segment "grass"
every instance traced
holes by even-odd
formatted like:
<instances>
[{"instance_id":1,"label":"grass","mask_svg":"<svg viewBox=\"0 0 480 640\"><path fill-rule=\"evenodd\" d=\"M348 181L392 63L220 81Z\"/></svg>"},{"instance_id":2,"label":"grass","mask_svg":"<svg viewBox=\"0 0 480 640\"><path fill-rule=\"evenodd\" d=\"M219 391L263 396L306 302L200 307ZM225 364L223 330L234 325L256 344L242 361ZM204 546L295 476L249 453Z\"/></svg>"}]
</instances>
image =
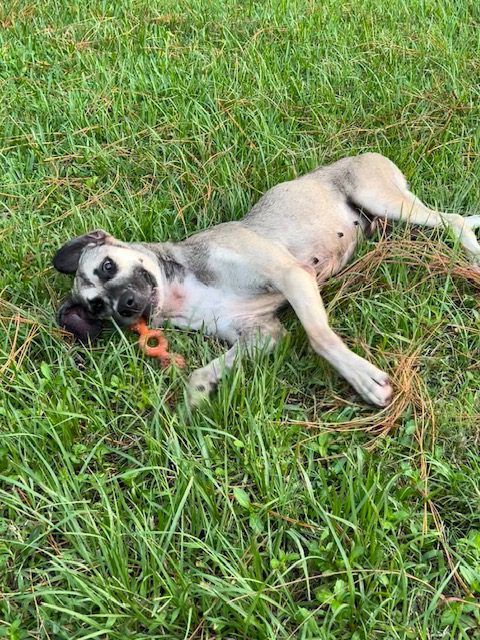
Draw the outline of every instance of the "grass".
<instances>
[{"instance_id":1,"label":"grass","mask_svg":"<svg viewBox=\"0 0 480 640\"><path fill-rule=\"evenodd\" d=\"M183 407L184 372L160 370L139 354L133 337L113 330L90 351L72 345L55 327L54 312L69 286L68 279L52 272L50 261L54 250L69 237L100 226L122 239L177 239L211 224L241 217L264 190L278 182L345 155L374 149L387 155L403 168L415 192L433 207L463 213L478 211L480 164L479 104L480 8L468 0L334 2L201 0L45 2L6 1L0 9L0 202L0 374L0 637L82 640L166 639L468 640L480 627L479 291L447 232L389 231L361 247L359 262L322 288L333 325L351 346L393 374L398 392L396 403L383 413L365 405L310 349L292 313L283 318L291 334L271 356L244 363L230 375L211 404L190 417ZM189 370L219 354L223 346L196 333L168 331L173 348L186 356Z\"/></svg>"}]
</instances>

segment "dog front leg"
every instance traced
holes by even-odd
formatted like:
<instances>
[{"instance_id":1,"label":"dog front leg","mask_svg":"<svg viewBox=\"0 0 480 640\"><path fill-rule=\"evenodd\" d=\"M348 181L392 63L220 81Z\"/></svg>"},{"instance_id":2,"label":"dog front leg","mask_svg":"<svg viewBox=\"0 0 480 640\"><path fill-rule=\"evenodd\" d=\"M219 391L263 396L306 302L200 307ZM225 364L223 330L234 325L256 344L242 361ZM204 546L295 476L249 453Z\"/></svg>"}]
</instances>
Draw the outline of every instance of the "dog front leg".
<instances>
[{"instance_id":1,"label":"dog front leg","mask_svg":"<svg viewBox=\"0 0 480 640\"><path fill-rule=\"evenodd\" d=\"M235 228L234 237L223 234L216 239L217 257L220 261L217 267L220 272L228 274L230 281L240 282L251 287L268 286L281 293L291 305L303 326L314 350L328 361L360 394L365 400L375 405L383 407L389 404L393 391L387 375L368 361L351 351L335 333L328 324L328 320L318 288L314 270L300 263L296 259L285 247L264 238L255 232L240 226Z\"/></svg>"},{"instance_id":2,"label":"dog front leg","mask_svg":"<svg viewBox=\"0 0 480 640\"><path fill-rule=\"evenodd\" d=\"M369 362L351 351L329 325L327 315L313 274L301 268L290 267L279 271L278 284L295 311L305 329L313 349L330 363L361 395L365 400L375 405L383 407L390 403L392 395L392 389L387 375Z\"/></svg>"},{"instance_id":3,"label":"dog front leg","mask_svg":"<svg viewBox=\"0 0 480 640\"><path fill-rule=\"evenodd\" d=\"M247 332L227 351L203 367L192 372L188 385L187 392L187 399L189 407L195 407L207 400L218 384L225 373L233 367L238 353L245 353L251 357L258 350L271 351L278 340L284 333L283 328L278 320L272 318L272 321L261 326L257 326Z\"/></svg>"}]
</instances>

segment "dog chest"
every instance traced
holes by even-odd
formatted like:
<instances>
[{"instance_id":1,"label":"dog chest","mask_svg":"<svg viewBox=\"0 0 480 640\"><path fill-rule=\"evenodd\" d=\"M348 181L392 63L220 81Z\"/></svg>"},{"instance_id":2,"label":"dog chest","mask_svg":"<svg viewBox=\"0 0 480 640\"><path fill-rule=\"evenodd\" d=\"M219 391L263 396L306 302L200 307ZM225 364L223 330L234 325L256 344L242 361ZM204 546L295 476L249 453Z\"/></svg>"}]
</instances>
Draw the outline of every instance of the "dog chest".
<instances>
[{"instance_id":1,"label":"dog chest","mask_svg":"<svg viewBox=\"0 0 480 640\"><path fill-rule=\"evenodd\" d=\"M262 317L271 316L283 302L284 298L281 294L275 293L248 296L221 288L206 285L197 280L194 276L188 275L182 283L174 282L166 293L165 301L159 313L154 319L155 324L161 324L167 320L176 326L195 330L202 329L209 334L214 334L228 341L235 341L243 329L259 323Z\"/></svg>"}]
</instances>

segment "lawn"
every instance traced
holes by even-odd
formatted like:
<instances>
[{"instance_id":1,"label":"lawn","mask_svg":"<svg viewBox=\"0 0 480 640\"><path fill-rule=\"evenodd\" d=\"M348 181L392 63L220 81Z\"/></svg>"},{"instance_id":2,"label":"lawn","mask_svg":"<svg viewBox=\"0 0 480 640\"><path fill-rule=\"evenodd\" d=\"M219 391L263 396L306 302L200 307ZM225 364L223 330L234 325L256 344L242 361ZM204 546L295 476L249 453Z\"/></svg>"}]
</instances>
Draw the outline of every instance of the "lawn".
<instances>
[{"instance_id":1,"label":"lawn","mask_svg":"<svg viewBox=\"0 0 480 640\"><path fill-rule=\"evenodd\" d=\"M196 332L166 330L173 348L186 356L187 371L163 370L140 354L133 335L112 329L91 349L79 348L55 327L55 311L71 283L53 271L50 260L56 248L72 236L101 226L123 240L177 239L218 222L240 218L268 187L338 158L368 150L382 152L402 167L414 191L432 207L465 214L478 212L480 185L480 5L469 0L262 1L230 0L5 1L0 8L0 376L0 636L14 640L236 639L397 640L472 639L480 627L480 288L447 230L382 229L361 247L358 261L321 290L334 327L352 348L392 374L398 392L394 404L383 412L366 405L308 346L304 331L289 311L282 317L290 333L274 353L237 366L209 405L190 415L185 409L184 390L188 373L220 353L223 345Z\"/></svg>"}]
</instances>

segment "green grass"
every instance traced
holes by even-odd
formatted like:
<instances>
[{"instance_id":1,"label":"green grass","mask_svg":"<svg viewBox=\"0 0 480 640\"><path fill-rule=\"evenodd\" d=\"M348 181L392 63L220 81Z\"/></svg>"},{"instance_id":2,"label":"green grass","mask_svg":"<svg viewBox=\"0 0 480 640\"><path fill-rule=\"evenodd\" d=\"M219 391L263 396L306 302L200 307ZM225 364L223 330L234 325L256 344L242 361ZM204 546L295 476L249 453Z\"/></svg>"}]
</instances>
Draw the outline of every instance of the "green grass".
<instances>
[{"instance_id":1,"label":"green grass","mask_svg":"<svg viewBox=\"0 0 480 640\"><path fill-rule=\"evenodd\" d=\"M188 639L445 640L474 638L480 624L480 394L480 316L478 288L466 280L400 259L370 268L365 277L339 276L323 289L333 325L351 346L396 376L400 400L384 415L361 403L346 383L312 353L293 314L284 315L290 335L271 356L244 363L231 374L210 405L189 417L182 400L187 372L165 371L140 356L133 336L112 330L90 352L73 345L55 330L54 312L71 283L49 267L53 251L69 237L100 226L124 240L178 239L217 222L240 218L263 191L276 183L343 156L369 150L384 152L404 170L415 192L430 205L456 212L477 212L480 187L480 7L468 0L263 1L203 0L40 1L3 2L0 11L0 293L0 502L0 638L62 640ZM219 354L223 346L196 333L168 331L174 349L186 355L189 371ZM415 241L454 260L459 259L446 231L419 236ZM389 241L393 251L411 236L399 229ZM360 249L363 256L375 248L373 240Z\"/></svg>"}]
</instances>

